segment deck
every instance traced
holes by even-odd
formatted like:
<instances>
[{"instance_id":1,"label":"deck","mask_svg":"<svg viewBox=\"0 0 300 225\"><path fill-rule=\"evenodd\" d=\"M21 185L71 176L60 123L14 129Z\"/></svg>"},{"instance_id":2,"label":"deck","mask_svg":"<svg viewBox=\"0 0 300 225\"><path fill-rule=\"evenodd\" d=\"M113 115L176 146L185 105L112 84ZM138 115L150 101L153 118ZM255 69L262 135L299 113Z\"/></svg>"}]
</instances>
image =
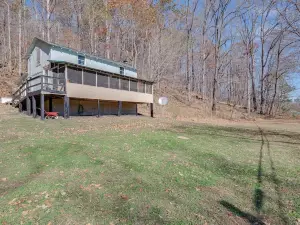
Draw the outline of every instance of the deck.
<instances>
[{"instance_id":1,"label":"deck","mask_svg":"<svg viewBox=\"0 0 300 225\"><path fill-rule=\"evenodd\" d=\"M73 98L97 100L114 101L119 103L119 107L122 107L122 102L145 103L150 104L152 111L151 115L153 115L153 82L131 77L128 77L120 75L92 69L82 66L72 64L65 62L50 62L43 72L33 75L22 83L14 94L12 102L14 106L20 105L19 106L21 112L26 100L26 107L25 107L29 114L37 115L36 111L37 105L36 100L39 99L39 109L44 112L44 105L45 96L59 96L64 99L64 117L68 119L69 106L70 102L69 98ZM44 119L42 114L40 118Z\"/></svg>"}]
</instances>

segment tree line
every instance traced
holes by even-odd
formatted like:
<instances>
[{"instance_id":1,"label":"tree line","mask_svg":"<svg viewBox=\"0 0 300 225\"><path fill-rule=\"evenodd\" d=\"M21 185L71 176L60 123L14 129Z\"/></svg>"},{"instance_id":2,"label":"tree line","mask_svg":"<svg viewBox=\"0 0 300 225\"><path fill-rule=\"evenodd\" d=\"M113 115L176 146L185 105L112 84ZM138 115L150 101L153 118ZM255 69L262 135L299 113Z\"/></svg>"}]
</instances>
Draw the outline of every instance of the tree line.
<instances>
[{"instance_id":1,"label":"tree line","mask_svg":"<svg viewBox=\"0 0 300 225\"><path fill-rule=\"evenodd\" d=\"M26 72L26 65L25 58L27 50L35 36L50 42L56 43L95 55L118 61L125 61L138 69L139 76L156 82L156 89L176 90L185 95L188 103L195 95L211 102L211 109L214 114L217 109L216 105L218 101L226 102L247 108L248 112L252 111L262 114L275 115L285 110L289 101L289 93L293 90L293 86L288 82L291 75L298 74L300 30L300 3L296 0L187 0L183 1L173 0L0 0L0 17L0 66L11 71L16 71L20 74Z\"/></svg>"}]
</instances>

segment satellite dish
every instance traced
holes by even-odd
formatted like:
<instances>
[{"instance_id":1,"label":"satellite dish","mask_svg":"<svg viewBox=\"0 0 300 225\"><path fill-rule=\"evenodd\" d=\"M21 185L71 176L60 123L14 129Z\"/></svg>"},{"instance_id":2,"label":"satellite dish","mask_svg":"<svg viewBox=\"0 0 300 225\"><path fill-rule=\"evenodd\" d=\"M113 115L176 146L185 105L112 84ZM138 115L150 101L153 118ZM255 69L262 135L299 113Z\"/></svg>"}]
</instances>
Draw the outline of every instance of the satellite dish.
<instances>
[{"instance_id":1,"label":"satellite dish","mask_svg":"<svg viewBox=\"0 0 300 225\"><path fill-rule=\"evenodd\" d=\"M159 104L162 105L167 105L168 103L168 98L166 97L160 97L158 101Z\"/></svg>"}]
</instances>

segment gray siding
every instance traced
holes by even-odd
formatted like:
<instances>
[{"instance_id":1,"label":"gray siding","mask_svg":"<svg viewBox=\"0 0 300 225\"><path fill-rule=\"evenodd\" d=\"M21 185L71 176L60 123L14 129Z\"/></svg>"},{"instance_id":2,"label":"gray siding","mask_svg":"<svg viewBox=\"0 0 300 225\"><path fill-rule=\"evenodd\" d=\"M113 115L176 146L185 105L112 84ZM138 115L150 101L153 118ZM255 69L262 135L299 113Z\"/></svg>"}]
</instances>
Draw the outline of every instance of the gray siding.
<instances>
[{"instance_id":1,"label":"gray siding","mask_svg":"<svg viewBox=\"0 0 300 225\"><path fill-rule=\"evenodd\" d=\"M43 71L43 67L49 63L48 61L50 58L50 47L48 44L41 42L37 42L37 43L30 56L28 60L28 66L29 72L28 70L29 77L31 77L39 73L42 73ZM37 64L37 49L40 49L40 64Z\"/></svg>"},{"instance_id":2,"label":"gray siding","mask_svg":"<svg viewBox=\"0 0 300 225\"><path fill-rule=\"evenodd\" d=\"M64 61L75 64L78 64L78 55L72 52L65 49L64 48L52 47L51 50L51 60ZM96 69L108 72L120 74L120 67L112 64L113 63L107 63L100 60L97 60L88 56L86 56L85 61L85 66L95 69ZM135 71L129 70L125 68L124 72L126 77L127 76L137 78L137 72Z\"/></svg>"}]
</instances>

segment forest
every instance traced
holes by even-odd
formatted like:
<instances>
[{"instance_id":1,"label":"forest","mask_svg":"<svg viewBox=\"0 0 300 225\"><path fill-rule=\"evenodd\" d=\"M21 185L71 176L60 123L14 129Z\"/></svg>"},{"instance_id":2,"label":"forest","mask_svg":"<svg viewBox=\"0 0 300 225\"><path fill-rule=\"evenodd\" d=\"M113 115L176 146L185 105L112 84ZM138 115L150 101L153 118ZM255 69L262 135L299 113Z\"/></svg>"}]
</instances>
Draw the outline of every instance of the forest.
<instances>
[{"instance_id":1,"label":"forest","mask_svg":"<svg viewBox=\"0 0 300 225\"><path fill-rule=\"evenodd\" d=\"M244 107L247 111L272 116L282 113L287 109L290 101L290 92L296 88L290 80L299 73L300 3L296 0L150 0L0 0L0 73L6 71L9 75L4 79L11 79L26 73L27 67L26 57L27 51L34 37L38 37L50 42L59 44L94 55L128 63L137 68L139 77L156 82L154 90L177 91L189 102L195 97L210 101L212 114L216 112L218 102L223 102Z\"/></svg>"}]
</instances>

